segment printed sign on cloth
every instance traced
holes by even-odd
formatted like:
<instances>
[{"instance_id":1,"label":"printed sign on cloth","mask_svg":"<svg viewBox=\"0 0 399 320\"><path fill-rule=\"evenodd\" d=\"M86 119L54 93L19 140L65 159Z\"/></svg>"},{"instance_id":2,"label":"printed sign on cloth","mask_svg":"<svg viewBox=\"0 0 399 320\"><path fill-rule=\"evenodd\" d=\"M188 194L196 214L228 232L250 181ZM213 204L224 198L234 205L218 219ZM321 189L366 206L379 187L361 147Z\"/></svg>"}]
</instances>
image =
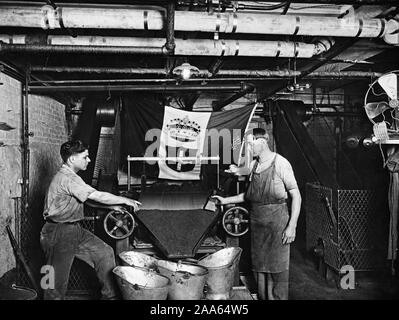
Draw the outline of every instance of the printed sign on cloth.
<instances>
[{"instance_id":1,"label":"printed sign on cloth","mask_svg":"<svg viewBox=\"0 0 399 320\"><path fill-rule=\"evenodd\" d=\"M162 130L160 139L159 158L170 157L177 157L176 161L172 160L161 160L158 162L159 170L159 178L178 180L200 180L200 170L201 164L199 158L202 154L203 147L211 112L190 112L181 110L166 106L164 112L164 116ZM199 159L195 163L183 160L184 157L196 157Z\"/></svg>"}]
</instances>

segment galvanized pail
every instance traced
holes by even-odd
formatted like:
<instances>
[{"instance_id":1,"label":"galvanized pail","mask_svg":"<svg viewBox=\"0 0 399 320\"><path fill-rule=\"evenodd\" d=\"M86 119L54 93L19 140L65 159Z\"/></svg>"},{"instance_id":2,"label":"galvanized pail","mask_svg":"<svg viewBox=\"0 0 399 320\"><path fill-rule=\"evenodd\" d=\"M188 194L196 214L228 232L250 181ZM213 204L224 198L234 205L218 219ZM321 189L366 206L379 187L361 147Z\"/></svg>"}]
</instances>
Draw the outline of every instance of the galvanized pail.
<instances>
[{"instance_id":1,"label":"galvanized pail","mask_svg":"<svg viewBox=\"0 0 399 320\"><path fill-rule=\"evenodd\" d=\"M119 258L121 259L123 265L128 266L132 266L150 269L157 271L158 271L157 262L158 264L158 259L155 258L149 255L143 253L132 251L125 251L119 254Z\"/></svg>"},{"instance_id":2,"label":"galvanized pail","mask_svg":"<svg viewBox=\"0 0 399 320\"><path fill-rule=\"evenodd\" d=\"M173 300L200 300L203 296L203 291L208 270L204 267L188 263L167 261L165 260L158 260L158 268L159 272L170 279L168 299Z\"/></svg>"},{"instance_id":3,"label":"galvanized pail","mask_svg":"<svg viewBox=\"0 0 399 320\"><path fill-rule=\"evenodd\" d=\"M124 300L166 300L168 292L169 279L166 277L148 269L128 266L116 266L113 270Z\"/></svg>"},{"instance_id":4,"label":"galvanized pail","mask_svg":"<svg viewBox=\"0 0 399 320\"><path fill-rule=\"evenodd\" d=\"M38 296L36 291L32 289L25 287L18 286L14 284L10 287L6 287L0 286L0 300L36 300Z\"/></svg>"},{"instance_id":5,"label":"galvanized pail","mask_svg":"<svg viewBox=\"0 0 399 320\"><path fill-rule=\"evenodd\" d=\"M209 272L205 283L206 291L205 298L209 300L226 300L230 299L235 275L239 262L242 251L242 249L238 247L228 247L220 250L199 260L198 264L207 268Z\"/></svg>"}]
</instances>

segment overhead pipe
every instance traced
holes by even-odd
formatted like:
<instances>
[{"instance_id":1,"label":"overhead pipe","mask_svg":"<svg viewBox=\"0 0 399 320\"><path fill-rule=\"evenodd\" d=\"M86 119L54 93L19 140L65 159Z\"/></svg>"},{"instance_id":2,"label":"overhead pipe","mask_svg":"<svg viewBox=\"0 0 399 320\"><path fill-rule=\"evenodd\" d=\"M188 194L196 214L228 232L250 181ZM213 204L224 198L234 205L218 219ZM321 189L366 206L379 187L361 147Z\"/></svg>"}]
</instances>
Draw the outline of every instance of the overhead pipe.
<instances>
[{"instance_id":1,"label":"overhead pipe","mask_svg":"<svg viewBox=\"0 0 399 320\"><path fill-rule=\"evenodd\" d=\"M323 16L287 15L264 13L226 12L210 14L198 11L176 11L174 17L175 31L210 32L231 33L285 35L313 36L352 37L380 38L395 32L399 29L399 22L394 19L387 20L383 19L372 19L352 17L340 19L336 17ZM0 14L0 27L21 27L49 29L72 28L111 29L144 30L163 30L165 26L164 12L160 10L119 7L83 7L70 5L54 8L47 5L40 7L36 6L6 5L1 7Z\"/></svg>"},{"instance_id":2,"label":"overhead pipe","mask_svg":"<svg viewBox=\"0 0 399 320\"><path fill-rule=\"evenodd\" d=\"M363 115L363 113L361 112L328 112L313 111L309 112L306 112L306 115L316 116L329 117L358 117Z\"/></svg>"},{"instance_id":3,"label":"overhead pipe","mask_svg":"<svg viewBox=\"0 0 399 320\"><path fill-rule=\"evenodd\" d=\"M49 45L27 44L10 44L0 41L0 53L73 53L100 54L130 54L153 55L158 55L165 54L164 48L160 47L127 47L115 46L111 47L99 46L66 45Z\"/></svg>"},{"instance_id":4,"label":"overhead pipe","mask_svg":"<svg viewBox=\"0 0 399 320\"><path fill-rule=\"evenodd\" d=\"M165 39L161 38L117 37L87 36L79 36L75 38L68 36L54 35L50 35L40 40L39 44L30 44L30 43L39 41L38 36L18 35L3 35L0 35L0 52L50 52L105 53L150 54L167 54L167 50L165 44ZM197 56L245 56L276 57L287 58L291 57L304 58L309 58L327 51L335 44L334 40L328 38L318 39L315 43L279 41L237 40L226 40L216 41L209 39L174 39L175 43L174 55L179 55L188 56L192 55Z\"/></svg>"},{"instance_id":5,"label":"overhead pipe","mask_svg":"<svg viewBox=\"0 0 399 320\"><path fill-rule=\"evenodd\" d=\"M357 4L361 5L365 4L376 5L393 4L391 5L397 4L397 0L306 0L306 3L327 4L334 4L338 5L349 4ZM292 3L302 3L305 1L303 0L293 0Z\"/></svg>"},{"instance_id":6,"label":"overhead pipe","mask_svg":"<svg viewBox=\"0 0 399 320\"><path fill-rule=\"evenodd\" d=\"M255 90L255 86L251 84L244 84L242 90L236 93L232 96L225 100L220 102L217 102L212 105L213 111L219 111L225 106L235 101L249 93Z\"/></svg>"},{"instance_id":7,"label":"overhead pipe","mask_svg":"<svg viewBox=\"0 0 399 320\"><path fill-rule=\"evenodd\" d=\"M330 79L338 79L359 78L377 78L384 74L382 73L377 72L357 71L341 71L333 72L335 71L323 72L325 71L317 72L315 71L308 74L304 72L300 72L303 79L311 79L311 78L315 79L320 78L327 77Z\"/></svg>"},{"instance_id":8,"label":"overhead pipe","mask_svg":"<svg viewBox=\"0 0 399 320\"><path fill-rule=\"evenodd\" d=\"M193 91L240 91L248 87L244 84L236 85L232 84L230 85L161 85L84 85L78 86L74 85L54 86L35 86L31 85L29 88L29 92L33 94L38 93L65 92L91 92L102 91L106 92L117 91L121 92L124 91L135 91L166 92Z\"/></svg>"},{"instance_id":9,"label":"overhead pipe","mask_svg":"<svg viewBox=\"0 0 399 320\"><path fill-rule=\"evenodd\" d=\"M31 69L32 72L42 72L46 73L50 72L59 73L88 73L111 74L118 74L163 76L167 75L165 69L157 68L152 69L148 68L116 68L94 67L54 67L32 66ZM225 76L238 77L250 77L254 80L258 79L262 80L273 79L288 79L301 76L303 72L292 70L264 70L221 70L217 73L218 78L210 79L206 81L234 80L234 78L220 78ZM313 72L303 77L309 79L333 78L337 79L358 78L378 78L383 74L378 72L356 71L341 71L337 72L323 71L321 72ZM212 74L207 70L200 70L200 72L197 79L193 78L185 81L203 81L203 77L208 77ZM176 81L172 79L139 79L141 81L145 80L152 81ZM136 79L121 79L121 81L135 81ZM48 83L63 83L59 81L48 81Z\"/></svg>"},{"instance_id":10,"label":"overhead pipe","mask_svg":"<svg viewBox=\"0 0 399 320\"><path fill-rule=\"evenodd\" d=\"M386 4L383 0L375 0L377 1L370 0L371 3L367 0L358 0L332 1L324 0L320 1L316 0L312 1L300 1L278 2L271 2L266 4L250 5L246 3L248 1L236 1L237 4L233 4L223 3L227 10L246 11L257 10L271 13L284 14L285 10L287 10L286 14L291 14L296 15L299 13L308 15L311 14L316 15L314 14L333 16L341 16L348 11L353 12L353 6L351 5L358 6L368 4L374 4L379 6L389 4L394 4L395 0L388 0ZM191 5L192 1L179 1L179 5L188 5L187 2ZM206 7L206 5L199 2L195 4L197 8ZM316 2L317 6L311 6L308 4L312 2ZM285 8L289 6L288 10Z\"/></svg>"}]
</instances>

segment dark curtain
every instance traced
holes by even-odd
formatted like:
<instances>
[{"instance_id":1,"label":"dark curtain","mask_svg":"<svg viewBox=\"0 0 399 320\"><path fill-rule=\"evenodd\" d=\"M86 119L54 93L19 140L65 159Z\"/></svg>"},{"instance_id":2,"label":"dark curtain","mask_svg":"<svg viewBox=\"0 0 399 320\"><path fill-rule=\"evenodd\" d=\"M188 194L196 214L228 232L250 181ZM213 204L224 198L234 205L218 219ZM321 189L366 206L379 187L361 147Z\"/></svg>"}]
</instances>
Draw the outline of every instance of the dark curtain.
<instances>
[{"instance_id":1,"label":"dark curtain","mask_svg":"<svg viewBox=\"0 0 399 320\"><path fill-rule=\"evenodd\" d=\"M145 141L146 132L153 128L162 128L164 110L163 103L163 97L156 94L136 94L132 95L127 95L122 98L121 127L121 139L120 166L123 171L127 172L127 155L140 157L144 156L146 149L154 142L159 143L159 141ZM144 162L133 162L131 165L132 175L140 176L143 172L143 166L145 166L145 172L147 176L158 176L158 165L149 165Z\"/></svg>"}]
</instances>

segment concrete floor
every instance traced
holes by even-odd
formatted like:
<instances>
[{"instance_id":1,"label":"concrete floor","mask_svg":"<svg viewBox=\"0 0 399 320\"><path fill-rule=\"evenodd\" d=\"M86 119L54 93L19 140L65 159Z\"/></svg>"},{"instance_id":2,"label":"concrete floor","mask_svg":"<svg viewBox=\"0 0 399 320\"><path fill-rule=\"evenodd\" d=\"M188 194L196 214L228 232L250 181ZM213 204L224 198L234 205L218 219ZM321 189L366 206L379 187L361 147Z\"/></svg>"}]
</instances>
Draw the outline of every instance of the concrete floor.
<instances>
[{"instance_id":1,"label":"concrete floor","mask_svg":"<svg viewBox=\"0 0 399 320\"><path fill-rule=\"evenodd\" d=\"M365 272L361 273L355 273L355 289L345 289L338 288L339 278L337 283L332 276L328 280L319 274L316 262L306 253L292 245L291 250L290 279L289 300L379 300L383 299L386 300L399 299L399 276L394 277L387 273L381 274L373 274ZM240 278L249 289L251 293L256 293L256 287L252 276L245 276Z\"/></svg>"},{"instance_id":2,"label":"concrete floor","mask_svg":"<svg viewBox=\"0 0 399 320\"><path fill-rule=\"evenodd\" d=\"M339 282L339 278L337 283L333 280L328 281L319 273L315 264L309 257L305 257L301 251L293 247L291 255L291 265L290 278L291 284L290 295L290 299L297 300L309 299L314 300L352 300L350 299L363 300L390 299L399 299L399 278L391 276L388 272L381 274L374 274L365 272L361 273L355 273L355 289L344 289L338 288Z\"/></svg>"}]
</instances>

